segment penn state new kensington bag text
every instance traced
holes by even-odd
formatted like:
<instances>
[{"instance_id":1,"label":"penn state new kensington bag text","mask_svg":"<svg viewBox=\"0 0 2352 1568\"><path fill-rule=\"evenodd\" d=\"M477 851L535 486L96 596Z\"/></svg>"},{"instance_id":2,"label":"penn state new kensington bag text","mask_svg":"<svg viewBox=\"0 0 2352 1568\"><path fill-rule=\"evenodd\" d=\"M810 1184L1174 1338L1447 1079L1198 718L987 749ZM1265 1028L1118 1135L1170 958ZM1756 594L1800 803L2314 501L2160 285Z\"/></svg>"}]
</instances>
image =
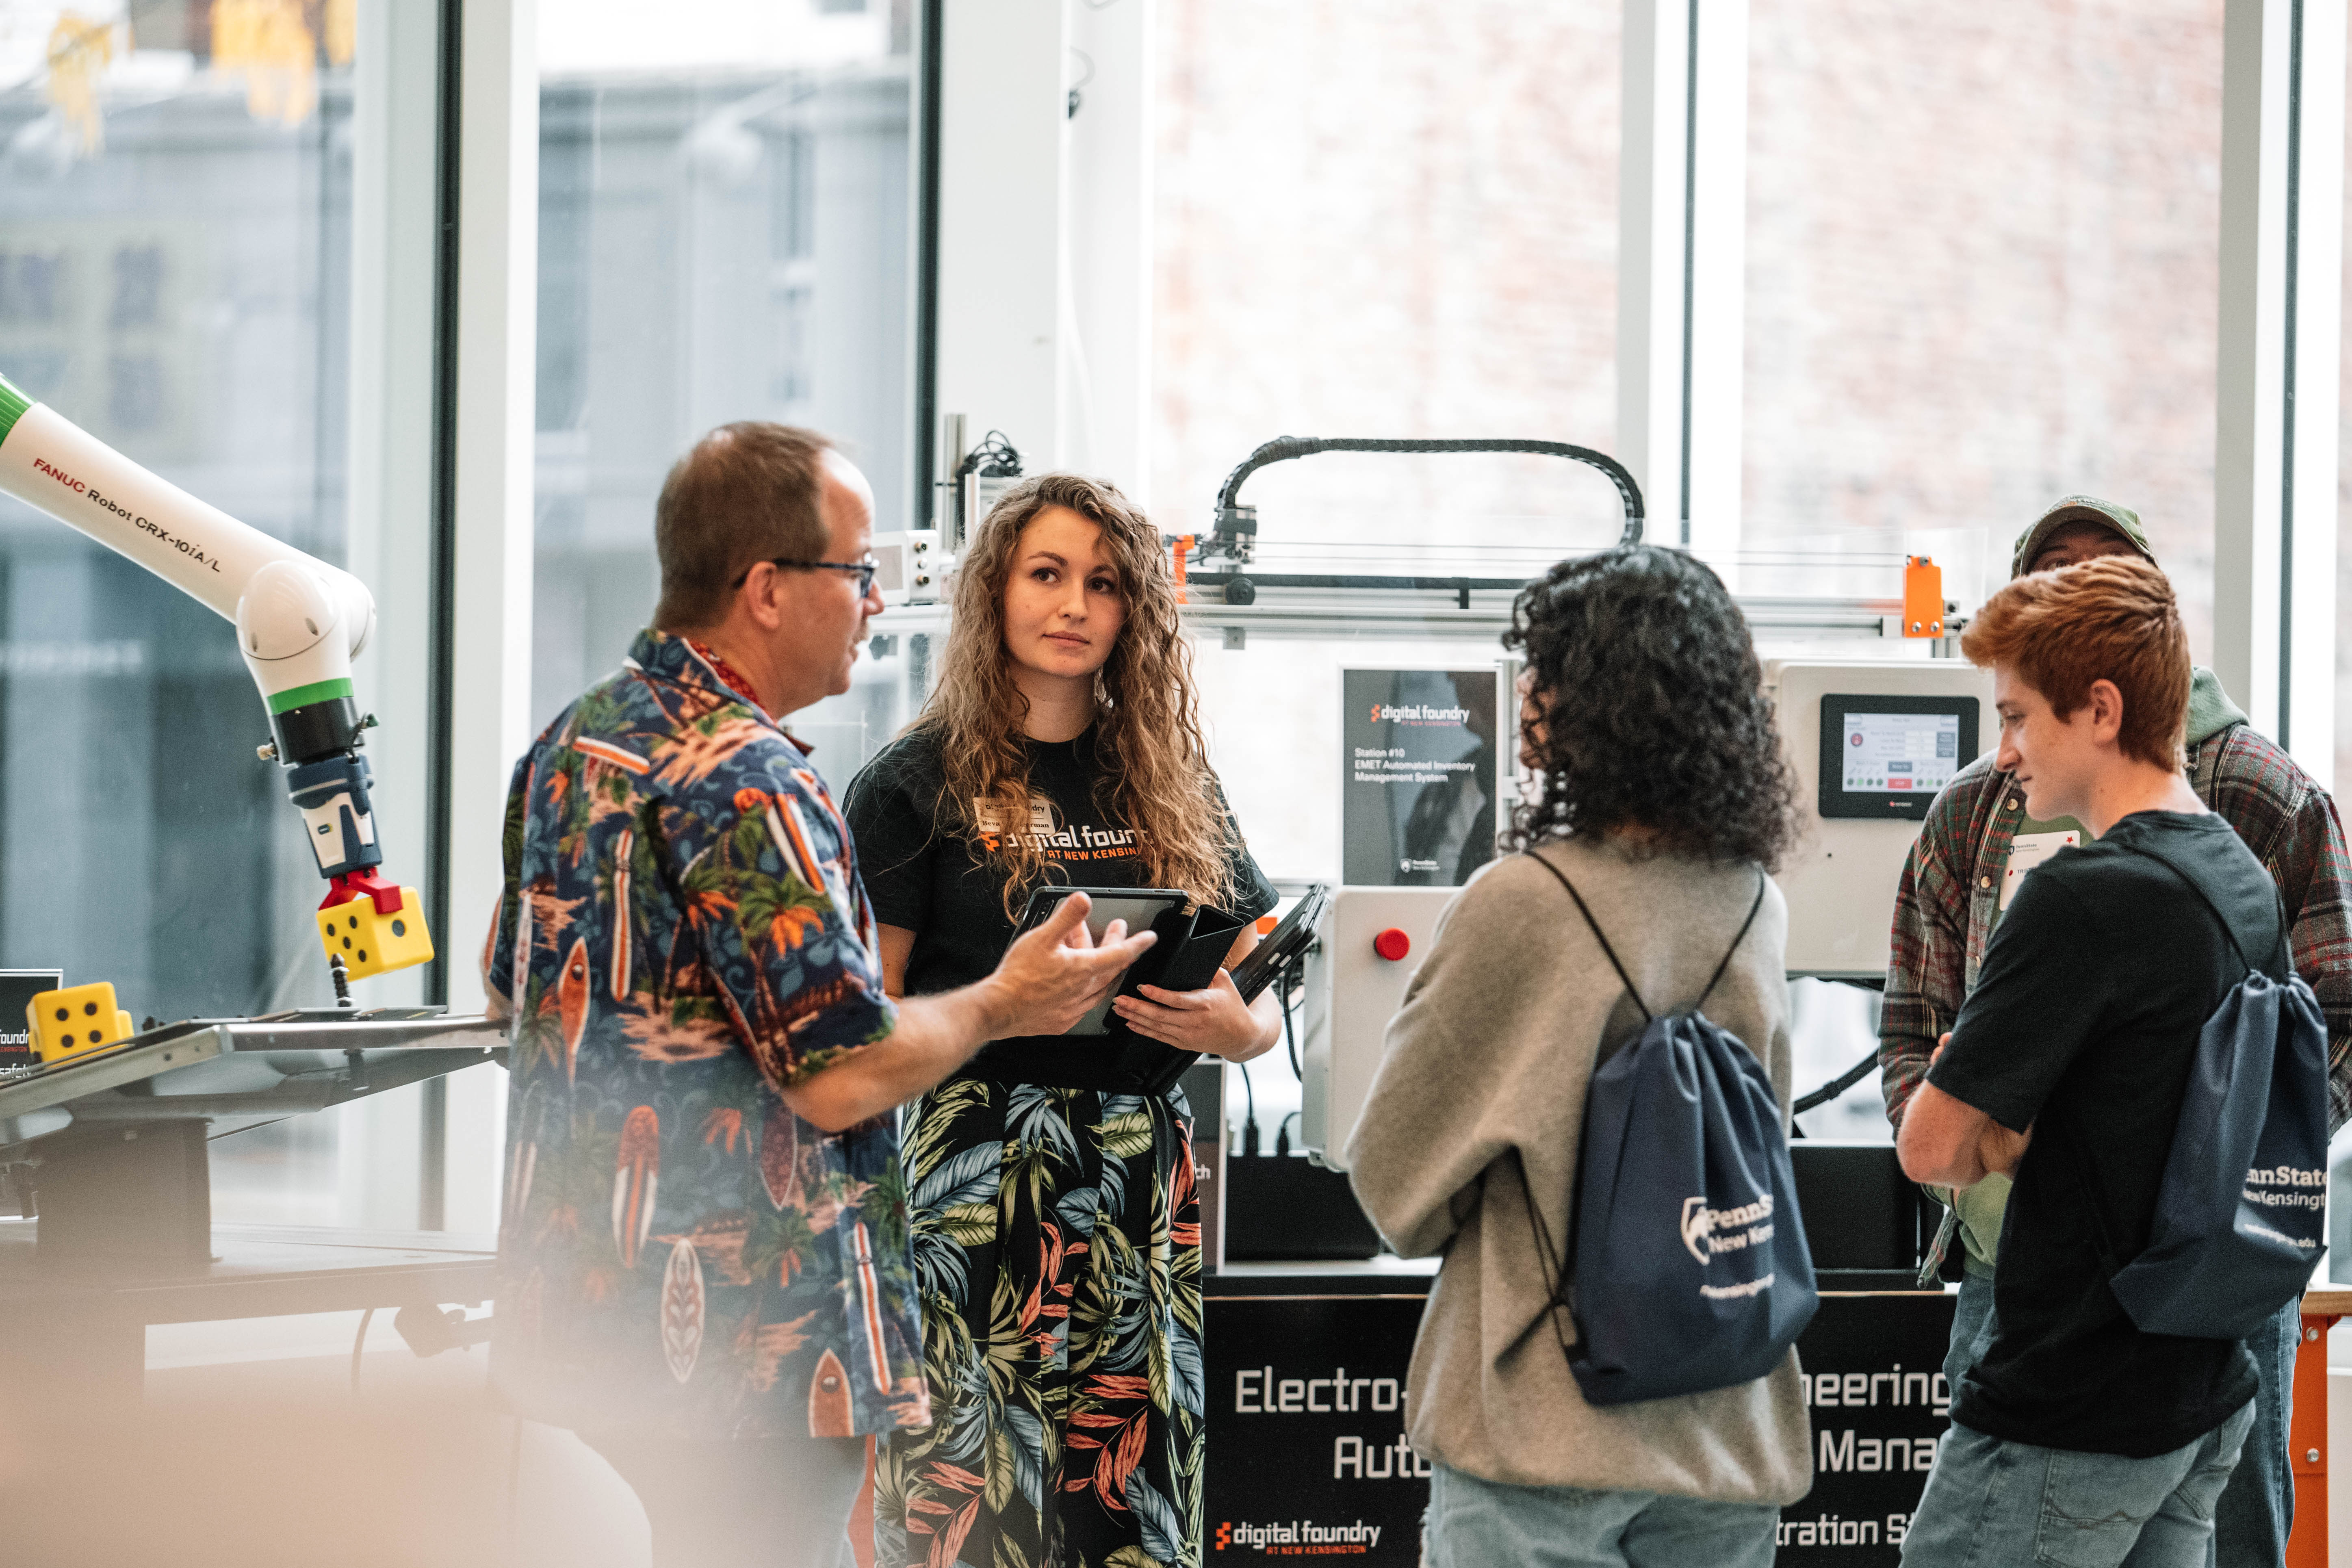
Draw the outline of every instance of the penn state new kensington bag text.
<instances>
[{"instance_id":1,"label":"penn state new kensington bag text","mask_svg":"<svg viewBox=\"0 0 2352 1568\"><path fill-rule=\"evenodd\" d=\"M1534 856L1566 889L1645 1019L1643 1033L1598 1068L1588 1090L1564 1280L1530 1193L1528 1206L1550 1298L1553 1327L1584 1397L1594 1405L1613 1405L1733 1386L1769 1374L1812 1317L1819 1301L1777 1100L1763 1065L1747 1046L1700 1012L1753 922L1765 893L1762 875L1747 919L1704 991L1685 1012L1654 1016L1571 882L1546 859ZM1578 1329L1572 1349L1559 1328L1562 1308Z\"/></svg>"},{"instance_id":2,"label":"penn state new kensington bag text","mask_svg":"<svg viewBox=\"0 0 2352 1568\"><path fill-rule=\"evenodd\" d=\"M2279 983L2251 964L2218 906L2193 877L2165 857L2134 847L2188 883L2212 913L2247 973L2203 1025L2159 1189L2147 1247L2114 1275L2110 1288L2136 1326L2145 1332L2231 1341L2246 1337L2303 1291L2325 1251L2324 1205L2327 1145L2327 1040L2324 1016L2308 984L2292 970L2282 904L2277 943L2286 978Z\"/></svg>"}]
</instances>

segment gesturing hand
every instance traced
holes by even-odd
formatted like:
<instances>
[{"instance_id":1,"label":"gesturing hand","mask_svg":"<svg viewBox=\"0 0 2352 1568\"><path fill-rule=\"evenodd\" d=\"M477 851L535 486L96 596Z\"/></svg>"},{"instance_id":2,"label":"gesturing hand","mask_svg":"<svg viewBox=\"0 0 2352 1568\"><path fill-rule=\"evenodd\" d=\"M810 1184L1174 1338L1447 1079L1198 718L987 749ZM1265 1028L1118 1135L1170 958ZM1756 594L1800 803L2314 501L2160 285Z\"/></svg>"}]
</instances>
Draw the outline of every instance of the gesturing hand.
<instances>
[{"instance_id":1,"label":"gesturing hand","mask_svg":"<svg viewBox=\"0 0 2352 1568\"><path fill-rule=\"evenodd\" d=\"M1229 972L1221 968L1208 987L1183 993L1150 985L1139 986L1138 995L1119 997L1113 1005L1114 1011L1137 1033L1177 1050L1200 1052L1237 1060L1246 1060L1271 1047L1273 1036L1268 1025L1260 1019L1241 998Z\"/></svg>"},{"instance_id":2,"label":"gesturing hand","mask_svg":"<svg viewBox=\"0 0 2352 1568\"><path fill-rule=\"evenodd\" d=\"M1061 1034L1093 1007L1156 938L1149 930L1128 936L1123 921L1109 922L1101 943L1096 943L1086 922L1091 901L1081 892L1064 899L1043 924L1016 939L985 984L992 988L991 1037Z\"/></svg>"}]
</instances>

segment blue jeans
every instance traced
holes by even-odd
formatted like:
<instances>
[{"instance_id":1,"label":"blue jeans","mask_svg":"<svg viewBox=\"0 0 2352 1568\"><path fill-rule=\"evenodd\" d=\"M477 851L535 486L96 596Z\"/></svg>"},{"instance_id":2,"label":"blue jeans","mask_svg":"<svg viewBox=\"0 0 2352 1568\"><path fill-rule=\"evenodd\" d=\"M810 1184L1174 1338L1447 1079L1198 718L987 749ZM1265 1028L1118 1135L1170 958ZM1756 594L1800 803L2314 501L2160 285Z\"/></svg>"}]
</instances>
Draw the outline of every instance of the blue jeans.
<instances>
[{"instance_id":1,"label":"blue jeans","mask_svg":"<svg viewBox=\"0 0 2352 1568\"><path fill-rule=\"evenodd\" d=\"M2252 1421L2236 1468L2215 1509L2212 1548L2205 1561L2221 1568L2281 1568L2292 1523L2294 1498L2289 1443L2294 1363L2301 1335L2300 1301L2290 1301L2272 1321L2245 1342L2259 1373ZM1976 1364L1990 1343L1994 1327L1992 1280L1971 1273L1965 1276L1958 1299L1950 1344L1944 1368L1949 1388L1957 1394L1962 1374Z\"/></svg>"},{"instance_id":2,"label":"blue jeans","mask_svg":"<svg viewBox=\"0 0 2352 1568\"><path fill-rule=\"evenodd\" d=\"M1957 1400L1963 1375L1979 1362L1990 1346L1995 1329L1993 1282L1990 1277L1966 1272L1958 1295L1948 1349L1943 1368L1950 1395Z\"/></svg>"},{"instance_id":3,"label":"blue jeans","mask_svg":"<svg viewBox=\"0 0 2352 1568\"><path fill-rule=\"evenodd\" d=\"M1780 1510L1772 1505L1712 1501L1649 1492L1522 1486L1489 1481L1439 1465L1434 1466L1423 1534L1423 1568L1772 1568Z\"/></svg>"},{"instance_id":4,"label":"blue jeans","mask_svg":"<svg viewBox=\"0 0 2352 1568\"><path fill-rule=\"evenodd\" d=\"M2211 1433L2165 1455L2137 1459L2000 1440L1954 1422L1942 1444L1903 1545L1901 1560L1906 1568L2006 1568L2032 1563L2059 1568L2200 1568L2207 1561L2215 1508L2255 1416L2251 1400Z\"/></svg>"}]
</instances>

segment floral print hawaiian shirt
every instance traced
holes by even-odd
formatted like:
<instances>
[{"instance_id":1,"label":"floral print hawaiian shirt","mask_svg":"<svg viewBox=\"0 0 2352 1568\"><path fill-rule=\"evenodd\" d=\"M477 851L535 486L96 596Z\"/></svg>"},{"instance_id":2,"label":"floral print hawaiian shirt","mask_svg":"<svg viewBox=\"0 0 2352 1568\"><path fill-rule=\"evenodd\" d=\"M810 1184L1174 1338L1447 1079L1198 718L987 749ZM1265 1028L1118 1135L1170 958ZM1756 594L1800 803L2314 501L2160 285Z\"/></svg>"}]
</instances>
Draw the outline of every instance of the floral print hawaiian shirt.
<instances>
[{"instance_id":1,"label":"floral print hawaiian shirt","mask_svg":"<svg viewBox=\"0 0 2352 1568\"><path fill-rule=\"evenodd\" d=\"M505 832L506 887L485 960L486 987L512 1006L509 1100L493 1377L518 1411L540 1420L689 1438L782 1436L849 1436L929 1422L895 1116L828 1135L793 1116L780 1094L894 1026L848 829L803 751L705 649L650 630L636 637L625 668L584 694L541 735L514 772Z\"/></svg>"}]
</instances>

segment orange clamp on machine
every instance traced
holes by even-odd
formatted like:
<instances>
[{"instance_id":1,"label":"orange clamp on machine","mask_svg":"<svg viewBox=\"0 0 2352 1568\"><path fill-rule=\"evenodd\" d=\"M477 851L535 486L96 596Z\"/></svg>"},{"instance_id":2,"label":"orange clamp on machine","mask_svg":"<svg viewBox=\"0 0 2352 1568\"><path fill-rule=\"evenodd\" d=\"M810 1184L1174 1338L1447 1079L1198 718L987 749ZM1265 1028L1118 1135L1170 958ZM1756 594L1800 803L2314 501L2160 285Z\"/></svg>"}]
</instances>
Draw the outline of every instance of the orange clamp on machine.
<instances>
[{"instance_id":1,"label":"orange clamp on machine","mask_svg":"<svg viewBox=\"0 0 2352 1568\"><path fill-rule=\"evenodd\" d=\"M1945 635L1945 606L1941 569L1927 556L1906 556L1903 587L1902 634L1906 638L1939 638Z\"/></svg>"}]
</instances>

